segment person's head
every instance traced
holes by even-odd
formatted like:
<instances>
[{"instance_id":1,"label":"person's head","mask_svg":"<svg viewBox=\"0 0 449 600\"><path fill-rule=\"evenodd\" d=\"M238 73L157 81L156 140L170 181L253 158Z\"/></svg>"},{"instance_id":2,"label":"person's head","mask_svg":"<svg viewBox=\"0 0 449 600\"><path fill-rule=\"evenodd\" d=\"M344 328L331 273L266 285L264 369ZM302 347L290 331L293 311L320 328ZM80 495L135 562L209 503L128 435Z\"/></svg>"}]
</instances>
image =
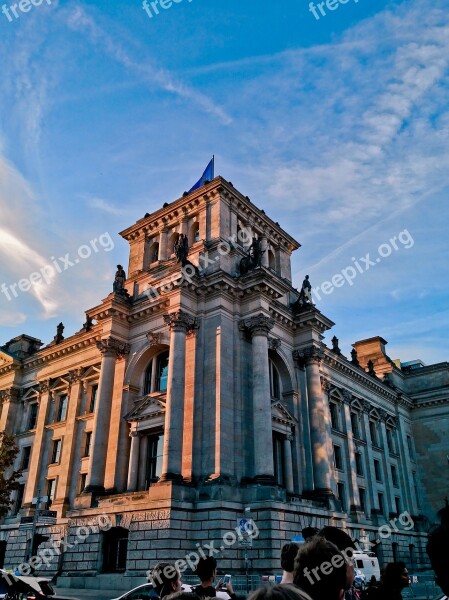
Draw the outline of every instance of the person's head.
<instances>
[{"instance_id":1,"label":"person's head","mask_svg":"<svg viewBox=\"0 0 449 600\"><path fill-rule=\"evenodd\" d=\"M336 545L317 535L300 547L295 561L293 581L295 585L301 588L315 600L342 600L347 586L347 561Z\"/></svg>"},{"instance_id":2,"label":"person's head","mask_svg":"<svg viewBox=\"0 0 449 600\"><path fill-rule=\"evenodd\" d=\"M248 596L247 600L312 600L308 594L294 585L290 584L283 585L278 585L262 587L254 591Z\"/></svg>"},{"instance_id":3,"label":"person's head","mask_svg":"<svg viewBox=\"0 0 449 600\"><path fill-rule=\"evenodd\" d=\"M199 597L196 593L190 592L185 592L181 591L169 595L165 597L165 600L201 600L200 595Z\"/></svg>"},{"instance_id":4,"label":"person's head","mask_svg":"<svg viewBox=\"0 0 449 600\"><path fill-rule=\"evenodd\" d=\"M449 595L449 571L448 567L449 563L449 506L439 512L441 516L441 524L429 534L426 550L436 577L436 582L441 588L446 595Z\"/></svg>"},{"instance_id":5,"label":"person's head","mask_svg":"<svg viewBox=\"0 0 449 600\"><path fill-rule=\"evenodd\" d=\"M395 589L400 591L409 585L409 579L408 572L406 566L404 562L400 561L401 562L396 562L387 564L383 573L382 578L382 583L387 587L391 589Z\"/></svg>"},{"instance_id":6,"label":"person's head","mask_svg":"<svg viewBox=\"0 0 449 600\"><path fill-rule=\"evenodd\" d=\"M164 562L160 562L153 568L150 579L159 597L162 598L166 596L182 590L180 573L173 563Z\"/></svg>"},{"instance_id":7,"label":"person's head","mask_svg":"<svg viewBox=\"0 0 449 600\"><path fill-rule=\"evenodd\" d=\"M284 545L281 550L281 568L285 571L291 573L294 569L294 561L296 557L299 547L299 545L293 542L291 542Z\"/></svg>"},{"instance_id":8,"label":"person's head","mask_svg":"<svg viewBox=\"0 0 449 600\"><path fill-rule=\"evenodd\" d=\"M215 579L216 572L217 566L217 562L215 558L210 556L205 558L200 558L196 567L196 573L202 582L209 581Z\"/></svg>"},{"instance_id":9,"label":"person's head","mask_svg":"<svg viewBox=\"0 0 449 600\"><path fill-rule=\"evenodd\" d=\"M353 555L353 550L355 549L355 545L351 537L341 529L331 526L326 526L318 532L318 535L324 538L335 545L346 558L352 559ZM355 573L353 562L352 561L347 563L347 588L351 587L354 581Z\"/></svg>"}]
</instances>

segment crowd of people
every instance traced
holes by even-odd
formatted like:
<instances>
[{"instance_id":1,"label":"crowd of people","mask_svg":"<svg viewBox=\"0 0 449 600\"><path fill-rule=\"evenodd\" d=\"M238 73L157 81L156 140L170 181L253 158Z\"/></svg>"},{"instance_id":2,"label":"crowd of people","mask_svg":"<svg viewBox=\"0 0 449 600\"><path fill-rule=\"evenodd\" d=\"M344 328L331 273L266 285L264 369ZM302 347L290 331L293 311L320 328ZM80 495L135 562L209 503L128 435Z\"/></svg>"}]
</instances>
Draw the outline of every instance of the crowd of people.
<instances>
[{"instance_id":1,"label":"crowd of people","mask_svg":"<svg viewBox=\"0 0 449 600\"><path fill-rule=\"evenodd\" d=\"M401 591L409 585L409 575L404 562L388 563L383 571L380 583L372 580L362 593L354 587L354 579L353 550L355 546L350 536L341 530L334 527L325 527L300 545L292 542L285 544L281 551L282 581L277 585L261 587L250 594L247 600L402 600ZM215 584L217 573L217 560L211 556L199 560L195 571L201 583L188 592L182 591L181 575L173 563L160 563L153 569L151 577L156 593L161 600L203 600L209 598L216 598L224 588L222 579ZM430 561L435 572L436 583L440 586L445 594L449 595L449 506L441 512L442 524L429 534L427 549ZM231 581L224 586L231 600L244 600L235 594Z\"/></svg>"}]
</instances>

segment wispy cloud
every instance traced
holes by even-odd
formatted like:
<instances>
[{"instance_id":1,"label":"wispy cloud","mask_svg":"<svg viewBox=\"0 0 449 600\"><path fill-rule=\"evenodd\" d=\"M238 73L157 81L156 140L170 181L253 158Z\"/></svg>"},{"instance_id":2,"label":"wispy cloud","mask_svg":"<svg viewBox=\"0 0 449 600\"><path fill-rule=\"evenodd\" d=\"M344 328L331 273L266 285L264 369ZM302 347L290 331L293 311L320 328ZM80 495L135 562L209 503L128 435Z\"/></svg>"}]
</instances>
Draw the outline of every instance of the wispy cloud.
<instances>
[{"instance_id":1,"label":"wispy cloud","mask_svg":"<svg viewBox=\"0 0 449 600\"><path fill-rule=\"evenodd\" d=\"M126 210L117 208L112 202L105 200L101 198L90 198L87 203L90 207L104 212L116 216L123 216L127 212Z\"/></svg>"}]
</instances>

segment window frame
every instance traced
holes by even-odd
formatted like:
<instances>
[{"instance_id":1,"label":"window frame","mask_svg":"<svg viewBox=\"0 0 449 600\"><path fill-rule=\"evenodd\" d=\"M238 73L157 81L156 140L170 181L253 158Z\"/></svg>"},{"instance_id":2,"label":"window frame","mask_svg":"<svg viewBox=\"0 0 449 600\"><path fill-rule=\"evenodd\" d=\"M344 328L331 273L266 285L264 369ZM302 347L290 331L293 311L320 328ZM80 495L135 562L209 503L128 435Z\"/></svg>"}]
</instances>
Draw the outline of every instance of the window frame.
<instances>
[{"instance_id":1,"label":"window frame","mask_svg":"<svg viewBox=\"0 0 449 600\"><path fill-rule=\"evenodd\" d=\"M58 439L53 440L51 451L51 459L49 464L51 465L56 464L60 464L61 457L62 453L62 438L58 438Z\"/></svg>"},{"instance_id":2,"label":"window frame","mask_svg":"<svg viewBox=\"0 0 449 600\"><path fill-rule=\"evenodd\" d=\"M38 402L31 402L29 405L29 410L27 426L27 430L31 431L35 429L36 429L37 425L38 418L39 406ZM34 420L33 425L34 426L31 426L32 420Z\"/></svg>"},{"instance_id":3,"label":"window frame","mask_svg":"<svg viewBox=\"0 0 449 600\"><path fill-rule=\"evenodd\" d=\"M334 467L336 470L344 472L344 465L342 448L341 446L337 444L333 444L334 456ZM340 466L337 465L337 463L340 463ZM336 449L338 449L337 451L336 453Z\"/></svg>"},{"instance_id":4,"label":"window frame","mask_svg":"<svg viewBox=\"0 0 449 600\"><path fill-rule=\"evenodd\" d=\"M66 421L67 419L68 406L69 398L68 393L63 393L58 396L58 402L55 422L61 423Z\"/></svg>"},{"instance_id":5,"label":"window frame","mask_svg":"<svg viewBox=\"0 0 449 600\"><path fill-rule=\"evenodd\" d=\"M31 445L29 446L23 446L22 448L20 466L20 470L23 471L27 471L29 468L31 457L31 453L32 447ZM25 462L25 457L27 460L26 465Z\"/></svg>"}]
</instances>

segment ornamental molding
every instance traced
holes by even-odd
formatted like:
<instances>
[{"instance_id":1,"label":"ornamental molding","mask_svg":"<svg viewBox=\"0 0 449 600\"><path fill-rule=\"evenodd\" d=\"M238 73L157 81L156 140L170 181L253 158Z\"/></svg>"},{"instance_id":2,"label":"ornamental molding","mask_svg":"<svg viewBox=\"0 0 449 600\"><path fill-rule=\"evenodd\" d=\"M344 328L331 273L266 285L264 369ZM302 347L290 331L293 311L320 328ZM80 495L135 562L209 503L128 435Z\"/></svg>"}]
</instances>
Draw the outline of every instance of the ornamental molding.
<instances>
[{"instance_id":1,"label":"ornamental molding","mask_svg":"<svg viewBox=\"0 0 449 600\"><path fill-rule=\"evenodd\" d=\"M239 328L241 331L248 330L252 336L259 335L263 335L267 337L274 325L274 319L271 318L261 313L260 314L247 318L242 319L239 324Z\"/></svg>"},{"instance_id":2,"label":"ornamental molding","mask_svg":"<svg viewBox=\"0 0 449 600\"><path fill-rule=\"evenodd\" d=\"M189 333L199 328L199 320L195 317L184 311L180 310L167 314L163 316L164 321L171 331L176 331L180 332Z\"/></svg>"},{"instance_id":3,"label":"ornamental molding","mask_svg":"<svg viewBox=\"0 0 449 600\"><path fill-rule=\"evenodd\" d=\"M148 332L146 336L150 347L162 345L163 333L161 332Z\"/></svg>"},{"instance_id":4,"label":"ornamental molding","mask_svg":"<svg viewBox=\"0 0 449 600\"><path fill-rule=\"evenodd\" d=\"M18 388L14 388L12 387L5 390L1 390L0 393L0 404L3 404L3 402L9 402L7 401L17 402L20 398L21 394L21 390Z\"/></svg>"},{"instance_id":5,"label":"ornamental molding","mask_svg":"<svg viewBox=\"0 0 449 600\"><path fill-rule=\"evenodd\" d=\"M76 339L80 334L76 334L73 338L69 338L57 346L54 346L45 348L39 352L40 356L34 355L29 359L25 359L23 367L25 371L31 370L44 364L61 357L65 357L69 355L80 351L84 351L89 347L95 345L101 338L97 335L93 335L89 338L80 339L79 341L73 341L70 343L66 343Z\"/></svg>"},{"instance_id":6,"label":"ornamental molding","mask_svg":"<svg viewBox=\"0 0 449 600\"><path fill-rule=\"evenodd\" d=\"M275 351L279 349L281 345L281 341L280 338L277 338L269 337L268 342L269 349Z\"/></svg>"},{"instance_id":7,"label":"ornamental molding","mask_svg":"<svg viewBox=\"0 0 449 600\"><path fill-rule=\"evenodd\" d=\"M130 351L130 345L127 343L112 337L106 338L96 342L96 346L103 356L115 356L118 358L122 358L127 355Z\"/></svg>"}]
</instances>

